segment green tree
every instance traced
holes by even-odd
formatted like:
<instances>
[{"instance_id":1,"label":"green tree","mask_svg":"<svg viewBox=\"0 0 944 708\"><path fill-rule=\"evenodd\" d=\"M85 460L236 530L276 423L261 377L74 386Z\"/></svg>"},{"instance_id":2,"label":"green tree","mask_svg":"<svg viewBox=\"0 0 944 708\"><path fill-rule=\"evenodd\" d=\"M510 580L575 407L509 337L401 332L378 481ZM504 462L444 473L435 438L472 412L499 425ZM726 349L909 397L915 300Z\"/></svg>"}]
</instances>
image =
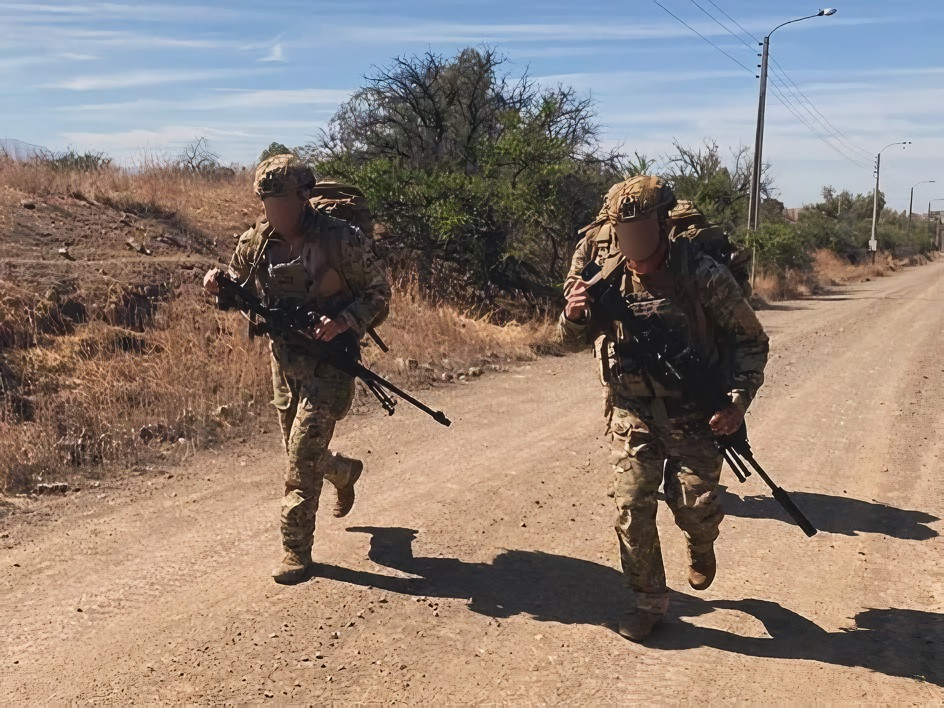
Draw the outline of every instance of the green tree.
<instances>
[{"instance_id":1,"label":"green tree","mask_svg":"<svg viewBox=\"0 0 944 708\"><path fill-rule=\"evenodd\" d=\"M490 47L467 48L448 58L433 53L394 59L388 66L377 69L342 107L317 139L305 147L302 153L316 164L319 173L355 183L365 191L377 220L385 225L396 245L406 248L424 280L432 277L445 264L450 277L464 277L469 287L484 292L491 288L539 290L562 281L578 228L592 220L609 185L619 179L620 154L601 148L592 99L566 86L540 87L526 75L515 78L504 71L505 59Z\"/></svg>"},{"instance_id":2,"label":"green tree","mask_svg":"<svg viewBox=\"0 0 944 708\"><path fill-rule=\"evenodd\" d=\"M263 161L275 155L293 153L295 152L283 144L278 142L272 142L269 146L262 151L257 161L261 163Z\"/></svg>"}]
</instances>

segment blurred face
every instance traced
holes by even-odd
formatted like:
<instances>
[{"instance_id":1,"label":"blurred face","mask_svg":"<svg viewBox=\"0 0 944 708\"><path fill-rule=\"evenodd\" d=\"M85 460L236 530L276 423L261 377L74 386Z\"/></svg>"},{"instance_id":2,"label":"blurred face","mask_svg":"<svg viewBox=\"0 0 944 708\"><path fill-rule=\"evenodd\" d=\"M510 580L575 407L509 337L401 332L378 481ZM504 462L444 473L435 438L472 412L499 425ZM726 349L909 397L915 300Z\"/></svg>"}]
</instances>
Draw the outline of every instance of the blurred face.
<instances>
[{"instance_id":1,"label":"blurred face","mask_svg":"<svg viewBox=\"0 0 944 708\"><path fill-rule=\"evenodd\" d=\"M302 192L297 191L285 196L272 196L266 197L262 200L266 219L274 229L282 235L291 234L297 230L304 215L307 198Z\"/></svg>"},{"instance_id":2,"label":"blurred face","mask_svg":"<svg viewBox=\"0 0 944 708\"><path fill-rule=\"evenodd\" d=\"M660 225L657 214L652 214L648 218L616 223L616 235L618 248L630 267L636 272L642 274L651 273L661 267L665 251Z\"/></svg>"}]
</instances>

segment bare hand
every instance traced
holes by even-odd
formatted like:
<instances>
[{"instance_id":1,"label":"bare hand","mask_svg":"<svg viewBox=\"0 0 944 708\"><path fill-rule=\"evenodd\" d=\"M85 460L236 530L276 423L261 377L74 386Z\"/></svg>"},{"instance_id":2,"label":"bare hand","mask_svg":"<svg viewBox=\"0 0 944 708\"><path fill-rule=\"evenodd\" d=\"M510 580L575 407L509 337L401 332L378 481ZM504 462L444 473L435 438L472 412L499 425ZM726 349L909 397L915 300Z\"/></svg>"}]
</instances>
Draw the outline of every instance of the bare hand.
<instances>
[{"instance_id":1,"label":"bare hand","mask_svg":"<svg viewBox=\"0 0 944 708\"><path fill-rule=\"evenodd\" d=\"M219 294L219 285L216 278L223 272L218 268L211 268L205 275L203 281L203 289L209 294L215 296Z\"/></svg>"},{"instance_id":2,"label":"bare hand","mask_svg":"<svg viewBox=\"0 0 944 708\"><path fill-rule=\"evenodd\" d=\"M726 435L730 435L737 432L743 422L744 414L733 402L713 415L709 422L709 426L713 433L719 436Z\"/></svg>"},{"instance_id":3,"label":"bare hand","mask_svg":"<svg viewBox=\"0 0 944 708\"><path fill-rule=\"evenodd\" d=\"M312 330L312 336L319 341L330 341L342 333L350 329L350 325L343 319L335 320L322 315L319 322Z\"/></svg>"},{"instance_id":4,"label":"bare hand","mask_svg":"<svg viewBox=\"0 0 944 708\"><path fill-rule=\"evenodd\" d=\"M564 314L567 319L575 322L581 320L589 314L589 309L591 298L585 293L589 286L587 283L581 280L577 282L569 294L567 298Z\"/></svg>"}]
</instances>

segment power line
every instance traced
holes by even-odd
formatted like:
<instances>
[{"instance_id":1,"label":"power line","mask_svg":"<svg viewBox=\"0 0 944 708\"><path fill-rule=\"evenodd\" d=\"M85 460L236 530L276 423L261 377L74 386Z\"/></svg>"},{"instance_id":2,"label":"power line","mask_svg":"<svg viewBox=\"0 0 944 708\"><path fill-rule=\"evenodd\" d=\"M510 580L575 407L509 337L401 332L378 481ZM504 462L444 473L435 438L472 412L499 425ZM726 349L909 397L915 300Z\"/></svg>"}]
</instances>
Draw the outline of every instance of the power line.
<instances>
[{"instance_id":1,"label":"power line","mask_svg":"<svg viewBox=\"0 0 944 708\"><path fill-rule=\"evenodd\" d=\"M770 86L771 90L780 103L802 124L820 140L831 149L839 155L851 163L862 169L867 169L869 165L864 163L859 159L854 158L839 148L811 124L809 120L800 113L797 110L782 92L775 81Z\"/></svg>"},{"instance_id":2,"label":"power line","mask_svg":"<svg viewBox=\"0 0 944 708\"><path fill-rule=\"evenodd\" d=\"M722 23L695 0L690 0L691 3L700 10L713 21L751 50L756 52L756 48L748 43L748 42L728 28L727 26Z\"/></svg>"},{"instance_id":3,"label":"power line","mask_svg":"<svg viewBox=\"0 0 944 708\"><path fill-rule=\"evenodd\" d=\"M780 76L791 84L810 107L836 135L840 139L851 148L869 157L873 157L872 153L856 145L849 139L847 135L833 125L826 116L819 111L809 98L792 79L775 59L771 57L771 60L776 67Z\"/></svg>"},{"instance_id":4,"label":"power line","mask_svg":"<svg viewBox=\"0 0 944 708\"><path fill-rule=\"evenodd\" d=\"M778 76L775 70L770 87L778 100L805 127L832 150L845 159L862 169L866 169L868 165L863 165L860 158L852 157L841 148L836 146L829 138L836 139L832 132L804 106L802 101L798 101L798 105L809 113L813 122L803 116L796 107L789 97L784 94L777 85L778 80L783 88L790 91L785 81ZM653 0L654 3L690 30L747 71L754 74L753 71L663 5L657 0ZM710 13L695 0L689 0L693 4L727 32L750 48L755 49ZM718 7L718 9L743 31L751 36L739 23ZM869 154L860 148L854 148L865 154ZM819 131L813 123L821 125ZM707 0L717 8L715 3ZM843 148L847 149L841 141ZM813 104L807 99L807 103Z\"/></svg>"},{"instance_id":5,"label":"power line","mask_svg":"<svg viewBox=\"0 0 944 708\"><path fill-rule=\"evenodd\" d=\"M755 72L719 46L710 39L701 33L672 12L657 0L653 0L654 3L690 30L707 42L717 50L726 56L734 62L750 73L754 74Z\"/></svg>"},{"instance_id":6,"label":"power line","mask_svg":"<svg viewBox=\"0 0 944 708\"><path fill-rule=\"evenodd\" d=\"M736 20L720 7L712 0L708 0L709 3L717 9L728 19L737 26L740 30L759 43L762 41L753 35L747 30Z\"/></svg>"},{"instance_id":7,"label":"power line","mask_svg":"<svg viewBox=\"0 0 944 708\"><path fill-rule=\"evenodd\" d=\"M804 110L811 120L819 127L821 132L827 135L845 150L853 150L852 154L860 159L864 156L871 158L870 154L859 148L837 133L835 128L830 129L831 124L808 102L804 102L797 93L798 89L794 90L788 83L789 79L784 73L775 71L770 76L771 81L775 82L779 81L780 87L797 100L794 106Z\"/></svg>"},{"instance_id":8,"label":"power line","mask_svg":"<svg viewBox=\"0 0 944 708\"><path fill-rule=\"evenodd\" d=\"M845 149L850 149L870 158L872 157L871 153L854 144L846 135L832 124L812 102L775 59L771 57L770 61L774 64L773 73L778 75L784 87L796 100L798 105L808 113L813 121L819 125L825 133L834 139ZM747 47L754 49L742 38L709 12L695 0L689 1L721 27ZM712 0L706 0L743 32L757 41L760 42L738 22Z\"/></svg>"}]
</instances>

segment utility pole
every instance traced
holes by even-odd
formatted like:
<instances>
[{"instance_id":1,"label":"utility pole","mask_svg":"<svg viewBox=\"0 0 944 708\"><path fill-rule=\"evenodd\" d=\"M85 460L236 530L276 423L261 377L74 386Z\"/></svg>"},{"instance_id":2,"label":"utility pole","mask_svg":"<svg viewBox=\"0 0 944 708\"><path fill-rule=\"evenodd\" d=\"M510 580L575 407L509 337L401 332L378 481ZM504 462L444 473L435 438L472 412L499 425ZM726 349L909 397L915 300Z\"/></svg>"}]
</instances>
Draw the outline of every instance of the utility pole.
<instances>
[{"instance_id":1,"label":"utility pole","mask_svg":"<svg viewBox=\"0 0 944 708\"><path fill-rule=\"evenodd\" d=\"M880 179L880 168L881 154L886 148L898 145L906 146L911 144L911 141L902 141L889 144L880 150L877 155L875 166L875 185L873 197L873 214L871 232L871 237L868 245L868 249L872 254L872 262L874 265L877 251L878 198Z\"/></svg>"},{"instance_id":2,"label":"utility pole","mask_svg":"<svg viewBox=\"0 0 944 708\"><path fill-rule=\"evenodd\" d=\"M759 216L761 193L761 184L763 143L766 101L769 49L769 43L770 35L768 34L762 42L762 48L760 70L760 84L755 139L754 157L752 171L751 193L749 199L748 229L757 230L759 222Z\"/></svg>"},{"instance_id":3,"label":"utility pole","mask_svg":"<svg viewBox=\"0 0 944 708\"><path fill-rule=\"evenodd\" d=\"M935 183L935 180L926 180L921 182L917 183L911 187L909 203L908 229L910 234L912 231L913 200L914 189L918 186L925 183Z\"/></svg>"},{"instance_id":4,"label":"utility pole","mask_svg":"<svg viewBox=\"0 0 944 708\"><path fill-rule=\"evenodd\" d=\"M817 17L830 16L836 13L836 8L826 8L813 15L798 18L782 23L774 28L763 38L761 55L760 72L758 76L760 80L756 129L751 181L749 195L747 229L756 231L759 225L759 215L761 199L761 182L763 163L763 145L770 36L780 27L800 21ZM756 264L756 242L753 248L751 274L751 285L755 286Z\"/></svg>"},{"instance_id":5,"label":"utility pole","mask_svg":"<svg viewBox=\"0 0 944 708\"><path fill-rule=\"evenodd\" d=\"M941 240L941 218L939 214L934 231L935 241L937 243L939 250L944 250L944 241ZM931 234L932 230L932 220L931 203L934 201L944 201L944 198L929 200L927 216L928 224L928 233Z\"/></svg>"}]
</instances>

